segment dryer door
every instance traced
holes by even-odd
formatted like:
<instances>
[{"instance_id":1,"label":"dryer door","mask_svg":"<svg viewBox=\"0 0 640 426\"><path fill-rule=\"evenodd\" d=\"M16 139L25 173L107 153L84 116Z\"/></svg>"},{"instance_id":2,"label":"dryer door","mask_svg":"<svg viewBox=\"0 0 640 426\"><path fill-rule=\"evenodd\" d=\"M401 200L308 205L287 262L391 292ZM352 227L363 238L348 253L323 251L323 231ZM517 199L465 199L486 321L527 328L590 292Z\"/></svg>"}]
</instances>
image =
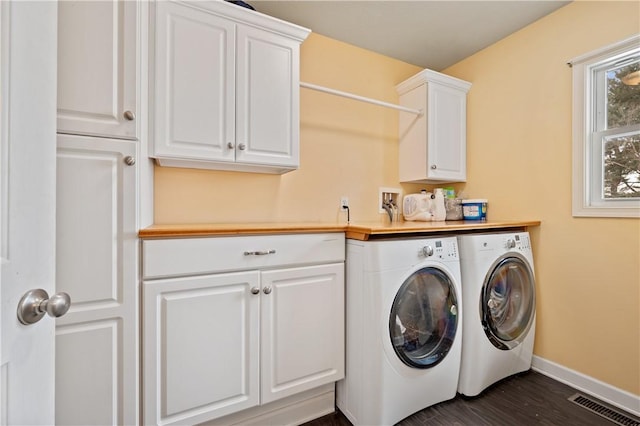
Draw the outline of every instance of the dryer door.
<instances>
[{"instance_id":1,"label":"dryer door","mask_svg":"<svg viewBox=\"0 0 640 426\"><path fill-rule=\"evenodd\" d=\"M486 278L481 294L480 307L483 327L487 336L494 346L503 350L513 349L523 341L535 318L535 285L533 273L527 261L519 256L510 254L501 258L494 264Z\"/></svg>"},{"instance_id":2,"label":"dryer door","mask_svg":"<svg viewBox=\"0 0 640 426\"><path fill-rule=\"evenodd\" d=\"M392 345L395 352L402 362L411 367L418 368L429 368L434 366L444 359L452 346L456 335L458 320L457 298L454 285L451 279L446 273L439 269L431 267L426 267L417 271L406 279L396 294L391 310L389 320L389 331Z\"/></svg>"}]
</instances>

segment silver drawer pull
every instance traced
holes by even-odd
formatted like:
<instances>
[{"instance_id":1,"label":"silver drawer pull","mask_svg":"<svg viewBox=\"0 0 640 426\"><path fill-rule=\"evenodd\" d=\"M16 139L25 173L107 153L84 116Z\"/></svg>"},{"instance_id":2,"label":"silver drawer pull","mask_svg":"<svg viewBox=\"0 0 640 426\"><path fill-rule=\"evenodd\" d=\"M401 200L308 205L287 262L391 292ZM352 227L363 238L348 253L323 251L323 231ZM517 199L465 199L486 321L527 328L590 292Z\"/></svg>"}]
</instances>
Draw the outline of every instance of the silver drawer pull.
<instances>
[{"instance_id":1,"label":"silver drawer pull","mask_svg":"<svg viewBox=\"0 0 640 426\"><path fill-rule=\"evenodd\" d=\"M246 256L254 255L258 256L263 255L275 254L277 250L273 249L269 249L271 250L255 251L245 251L244 254Z\"/></svg>"}]
</instances>

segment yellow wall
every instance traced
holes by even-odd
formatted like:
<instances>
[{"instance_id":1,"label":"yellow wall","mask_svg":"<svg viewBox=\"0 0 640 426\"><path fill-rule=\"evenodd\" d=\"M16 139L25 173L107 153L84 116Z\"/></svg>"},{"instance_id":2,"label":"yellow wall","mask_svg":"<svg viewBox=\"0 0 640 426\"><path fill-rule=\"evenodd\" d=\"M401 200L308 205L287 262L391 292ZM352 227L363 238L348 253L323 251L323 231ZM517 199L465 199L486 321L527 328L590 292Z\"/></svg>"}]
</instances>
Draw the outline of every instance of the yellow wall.
<instances>
[{"instance_id":1,"label":"yellow wall","mask_svg":"<svg viewBox=\"0 0 640 426\"><path fill-rule=\"evenodd\" d=\"M349 197L352 220L369 221L381 218L377 208L379 187L398 187L398 158L397 145L398 113L394 110L301 88L300 103L301 164L299 170L282 175L273 175L164 168L155 167L155 223L240 222L297 221L346 222L346 214L340 211L339 204L342 194ZM390 102L398 103L395 85L422 70L415 66L312 33L301 47L301 80L307 82Z\"/></svg>"},{"instance_id":2,"label":"yellow wall","mask_svg":"<svg viewBox=\"0 0 640 426\"><path fill-rule=\"evenodd\" d=\"M444 71L473 83L468 99L468 182L465 189L467 196L489 198L489 219L541 219L542 227L532 230L538 290L538 313L535 354L627 391L640 395L640 222L636 219L580 219L571 217L571 71L565 63L575 56L627 37L640 30L638 2L579 2L574 3ZM155 223L170 223L276 221L345 221L337 206L341 195L349 195L353 220L375 220L383 218L377 211L377 193L380 186L402 187L405 193L417 192L419 185L399 185L397 162L397 112L386 109L301 88L301 169L281 176L165 168L155 167ZM394 85L421 70L417 67L312 33L302 47L301 80L391 102L398 102Z\"/></svg>"},{"instance_id":3,"label":"yellow wall","mask_svg":"<svg viewBox=\"0 0 640 426\"><path fill-rule=\"evenodd\" d=\"M488 197L490 217L540 219L543 226L532 231L537 280L538 312L535 354L632 393L640 395L640 220L634 219L573 218L571 207L572 132L571 128L572 74L566 62L575 57L640 32L640 2L588 2L578 1L570 4L541 20L446 70L448 74L473 82L468 98L468 179L466 190L470 195Z\"/></svg>"}]
</instances>

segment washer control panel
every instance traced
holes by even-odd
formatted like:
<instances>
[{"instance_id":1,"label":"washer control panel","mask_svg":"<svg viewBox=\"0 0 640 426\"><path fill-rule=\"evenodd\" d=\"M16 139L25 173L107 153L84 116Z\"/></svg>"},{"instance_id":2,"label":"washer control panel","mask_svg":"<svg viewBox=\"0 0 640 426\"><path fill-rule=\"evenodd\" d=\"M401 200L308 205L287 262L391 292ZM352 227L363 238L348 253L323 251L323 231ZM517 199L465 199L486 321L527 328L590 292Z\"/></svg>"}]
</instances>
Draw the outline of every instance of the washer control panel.
<instances>
[{"instance_id":1,"label":"washer control panel","mask_svg":"<svg viewBox=\"0 0 640 426\"><path fill-rule=\"evenodd\" d=\"M420 255L426 258L434 258L442 260L457 260L459 259L457 243L457 239L446 238L448 239L440 239L423 241L420 251Z\"/></svg>"}]
</instances>

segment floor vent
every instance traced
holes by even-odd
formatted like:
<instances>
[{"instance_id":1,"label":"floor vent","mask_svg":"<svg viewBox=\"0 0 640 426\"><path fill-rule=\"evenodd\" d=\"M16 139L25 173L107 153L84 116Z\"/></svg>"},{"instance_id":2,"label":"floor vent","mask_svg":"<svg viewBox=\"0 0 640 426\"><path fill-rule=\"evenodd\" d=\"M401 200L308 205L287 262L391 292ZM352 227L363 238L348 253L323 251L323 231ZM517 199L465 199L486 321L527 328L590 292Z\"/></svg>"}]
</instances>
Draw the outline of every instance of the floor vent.
<instances>
[{"instance_id":1,"label":"floor vent","mask_svg":"<svg viewBox=\"0 0 640 426\"><path fill-rule=\"evenodd\" d=\"M567 399L588 410L605 418L618 425L625 426L640 426L640 421L631 417L623 412L608 407L588 397L578 393L577 393Z\"/></svg>"}]
</instances>

